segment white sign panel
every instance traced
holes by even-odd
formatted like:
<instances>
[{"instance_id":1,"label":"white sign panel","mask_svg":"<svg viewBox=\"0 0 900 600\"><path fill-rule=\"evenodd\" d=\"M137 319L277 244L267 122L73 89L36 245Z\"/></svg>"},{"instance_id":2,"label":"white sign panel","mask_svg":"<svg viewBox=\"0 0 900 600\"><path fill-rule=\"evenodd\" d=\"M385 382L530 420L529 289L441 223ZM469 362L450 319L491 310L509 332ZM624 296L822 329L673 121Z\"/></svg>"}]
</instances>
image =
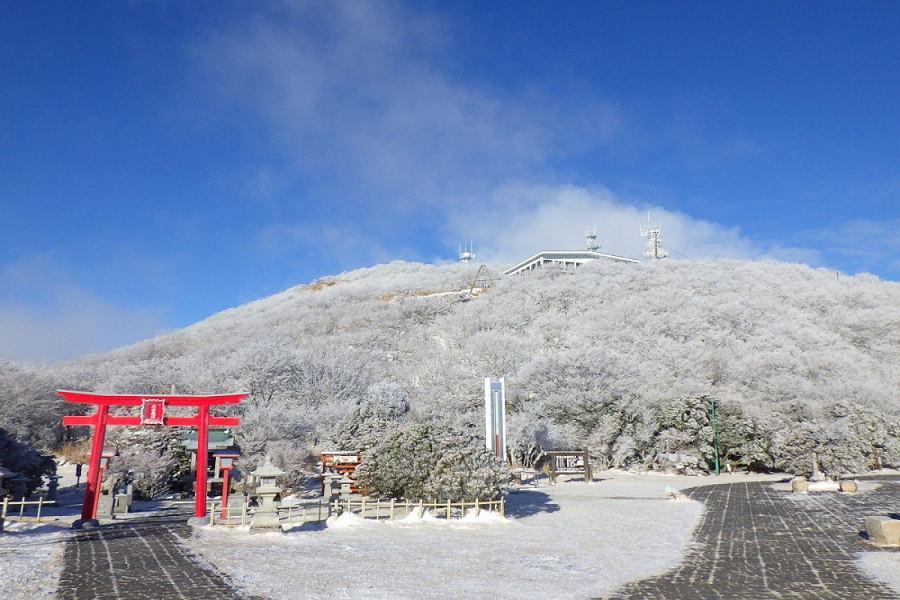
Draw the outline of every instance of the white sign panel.
<instances>
[{"instance_id":1,"label":"white sign panel","mask_svg":"<svg viewBox=\"0 0 900 600\"><path fill-rule=\"evenodd\" d=\"M497 380L485 378L485 434L486 448L492 452L501 461L506 461L506 433L505 410L505 386L504 377Z\"/></svg>"}]
</instances>

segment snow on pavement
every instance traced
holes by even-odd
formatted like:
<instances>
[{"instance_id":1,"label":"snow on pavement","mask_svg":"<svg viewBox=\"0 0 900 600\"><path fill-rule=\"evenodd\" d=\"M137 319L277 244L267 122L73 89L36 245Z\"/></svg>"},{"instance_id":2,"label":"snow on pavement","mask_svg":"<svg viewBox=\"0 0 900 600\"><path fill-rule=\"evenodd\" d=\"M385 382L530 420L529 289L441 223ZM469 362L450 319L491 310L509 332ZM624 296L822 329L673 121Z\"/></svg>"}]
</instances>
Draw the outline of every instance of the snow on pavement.
<instances>
[{"instance_id":1,"label":"snow on pavement","mask_svg":"<svg viewBox=\"0 0 900 600\"><path fill-rule=\"evenodd\" d=\"M883 583L891 588L900 595L900 552L895 552L885 551L883 552L866 552L860 554L857 563L860 569L870 577Z\"/></svg>"},{"instance_id":2,"label":"snow on pavement","mask_svg":"<svg viewBox=\"0 0 900 600\"><path fill-rule=\"evenodd\" d=\"M699 502L669 500L671 490L713 482L701 478L637 477L612 474L612 478L591 484L576 482L525 490L508 495L508 520L492 519L487 522L451 522L414 519L412 523L378 522L349 519L325 529L301 529L286 533L249 533L221 528L205 528L186 543L248 592L274 599L306 598L578 598L604 596L625 583L664 572L679 563L704 507Z\"/></svg>"},{"instance_id":3,"label":"snow on pavement","mask_svg":"<svg viewBox=\"0 0 900 600\"><path fill-rule=\"evenodd\" d=\"M0 534L0 588L3 592L3 599L22 600L30 600L44 598L54 598L62 564L65 537L69 535L69 530L50 525L8 521L5 524L5 531Z\"/></svg>"}]
</instances>

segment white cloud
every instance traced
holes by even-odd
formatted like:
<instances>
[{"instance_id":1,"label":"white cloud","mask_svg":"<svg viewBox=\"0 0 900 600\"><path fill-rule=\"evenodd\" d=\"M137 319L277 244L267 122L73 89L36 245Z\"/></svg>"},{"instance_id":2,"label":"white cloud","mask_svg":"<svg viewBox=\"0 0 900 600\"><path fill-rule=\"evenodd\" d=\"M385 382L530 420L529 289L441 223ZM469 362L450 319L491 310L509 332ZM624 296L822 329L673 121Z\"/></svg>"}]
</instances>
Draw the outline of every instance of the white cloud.
<instances>
[{"instance_id":1,"label":"white cloud","mask_svg":"<svg viewBox=\"0 0 900 600\"><path fill-rule=\"evenodd\" d=\"M639 257L645 245L637 230L650 208L673 258L771 258L822 265L825 252L797 237L797 247L781 242L752 239L739 229L639 201L623 200L601 187L570 187L552 167L560 159L590 150L650 143L623 111L589 89L565 90L558 83L540 82L541 88L501 88L486 79L465 78L455 61L454 23L420 10L397 4L362 2L271 4L235 25L209 31L191 49L202 90L236 121L250 114L278 150L277 169L266 163L250 169L249 196L278 195L297 181L314 183L298 202L300 208L314 194L318 204L335 204L333 221L320 227L294 217L260 229L257 242L276 256L272 248L309 246L309 237L334 240L333 256L340 264L357 266L362 259L385 260L397 255L398 243L372 243L373 252L353 245L340 231L365 229L361 224L374 217L408 226L428 209L430 222L447 222L445 244L450 249L461 239L475 239L484 258L511 262L545 247L581 248L584 229L596 224L604 250ZM686 165L763 154L763 149L747 136L709 142L690 120L673 135L653 131L652 144L678 148Z\"/></svg>"},{"instance_id":2,"label":"white cloud","mask_svg":"<svg viewBox=\"0 0 900 600\"><path fill-rule=\"evenodd\" d=\"M296 174L328 182L330 189L349 183L365 185L368 192L391 190L391 206L438 201L451 194L463 197L480 183L543 169L548 159L608 142L621 125L621 117L612 105L590 95L555 89L549 94L531 89L500 90L485 81L465 81L453 71L452 35L443 21L396 5L370 2L339 2L292 5L262 12L230 29L213 32L196 45L193 53L207 93L228 107L247 110L262 119Z\"/></svg>"},{"instance_id":3,"label":"white cloud","mask_svg":"<svg viewBox=\"0 0 900 600\"><path fill-rule=\"evenodd\" d=\"M453 239L477 239L476 252L485 260L510 263L520 260L540 250L584 249L584 231L596 227L602 251L637 258L642 257L646 240L640 236L640 226L646 223L649 209L653 224L661 226L663 243L673 258L774 258L818 264L819 258L816 253L803 249L759 244L741 233L740 228L728 227L653 205L640 205L624 202L603 187L588 188L572 186L545 186L521 184L506 186L496 191L482 209L460 211L453 214L448 226L447 243L451 244Z\"/></svg>"},{"instance_id":4,"label":"white cloud","mask_svg":"<svg viewBox=\"0 0 900 600\"><path fill-rule=\"evenodd\" d=\"M165 329L163 317L155 311L122 307L103 300L70 280L51 256L36 256L0 267L0 358L21 361L55 361L68 359L82 354L115 348L159 333Z\"/></svg>"}]
</instances>

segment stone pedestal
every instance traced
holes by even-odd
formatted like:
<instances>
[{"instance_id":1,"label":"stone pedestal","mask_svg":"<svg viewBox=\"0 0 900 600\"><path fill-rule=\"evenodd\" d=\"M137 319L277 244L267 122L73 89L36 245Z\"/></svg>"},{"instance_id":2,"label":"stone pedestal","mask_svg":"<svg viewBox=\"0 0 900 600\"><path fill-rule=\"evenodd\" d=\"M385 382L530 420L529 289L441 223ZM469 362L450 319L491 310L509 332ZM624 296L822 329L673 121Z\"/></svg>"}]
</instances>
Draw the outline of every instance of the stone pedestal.
<instances>
[{"instance_id":1,"label":"stone pedestal","mask_svg":"<svg viewBox=\"0 0 900 600\"><path fill-rule=\"evenodd\" d=\"M809 485L805 477L796 477L791 480L791 486L792 492L797 493L807 493L809 490Z\"/></svg>"},{"instance_id":2,"label":"stone pedestal","mask_svg":"<svg viewBox=\"0 0 900 600\"><path fill-rule=\"evenodd\" d=\"M191 516L187 522L189 526L196 527L204 527L210 524L210 516L203 517Z\"/></svg>"},{"instance_id":3,"label":"stone pedestal","mask_svg":"<svg viewBox=\"0 0 900 600\"><path fill-rule=\"evenodd\" d=\"M115 494L114 491L114 482L108 480L101 484L99 492L99 496L97 503L96 517L109 519L113 517L114 511Z\"/></svg>"},{"instance_id":4,"label":"stone pedestal","mask_svg":"<svg viewBox=\"0 0 900 600\"><path fill-rule=\"evenodd\" d=\"M900 547L900 519L895 519L885 516L870 516L865 518L865 527L870 541L881 546Z\"/></svg>"},{"instance_id":5,"label":"stone pedestal","mask_svg":"<svg viewBox=\"0 0 900 600\"><path fill-rule=\"evenodd\" d=\"M856 493L858 490L858 482L854 480L840 480L840 491L846 493Z\"/></svg>"}]
</instances>

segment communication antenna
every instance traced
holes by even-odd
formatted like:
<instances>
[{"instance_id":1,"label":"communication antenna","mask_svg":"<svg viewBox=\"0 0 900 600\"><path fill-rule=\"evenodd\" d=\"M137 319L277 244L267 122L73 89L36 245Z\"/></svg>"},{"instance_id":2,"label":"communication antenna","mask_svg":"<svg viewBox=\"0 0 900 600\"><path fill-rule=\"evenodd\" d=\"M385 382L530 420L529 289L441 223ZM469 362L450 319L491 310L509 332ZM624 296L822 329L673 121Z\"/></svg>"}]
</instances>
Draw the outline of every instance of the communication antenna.
<instances>
[{"instance_id":1,"label":"communication antenna","mask_svg":"<svg viewBox=\"0 0 900 600\"><path fill-rule=\"evenodd\" d=\"M596 252L600 247L600 245L597 241L597 231L595 226L585 232L586 243L586 247L588 251Z\"/></svg>"},{"instance_id":2,"label":"communication antenna","mask_svg":"<svg viewBox=\"0 0 900 600\"><path fill-rule=\"evenodd\" d=\"M661 244L661 234L660 227L651 225L650 211L647 212L647 227L640 226L640 230L641 236L648 239L644 255L651 260L657 260L667 258L668 254Z\"/></svg>"},{"instance_id":3,"label":"communication antenna","mask_svg":"<svg viewBox=\"0 0 900 600\"><path fill-rule=\"evenodd\" d=\"M475 257L473 246L470 240L467 247L466 243L461 243L459 247L459 260L465 264L469 264Z\"/></svg>"}]
</instances>

